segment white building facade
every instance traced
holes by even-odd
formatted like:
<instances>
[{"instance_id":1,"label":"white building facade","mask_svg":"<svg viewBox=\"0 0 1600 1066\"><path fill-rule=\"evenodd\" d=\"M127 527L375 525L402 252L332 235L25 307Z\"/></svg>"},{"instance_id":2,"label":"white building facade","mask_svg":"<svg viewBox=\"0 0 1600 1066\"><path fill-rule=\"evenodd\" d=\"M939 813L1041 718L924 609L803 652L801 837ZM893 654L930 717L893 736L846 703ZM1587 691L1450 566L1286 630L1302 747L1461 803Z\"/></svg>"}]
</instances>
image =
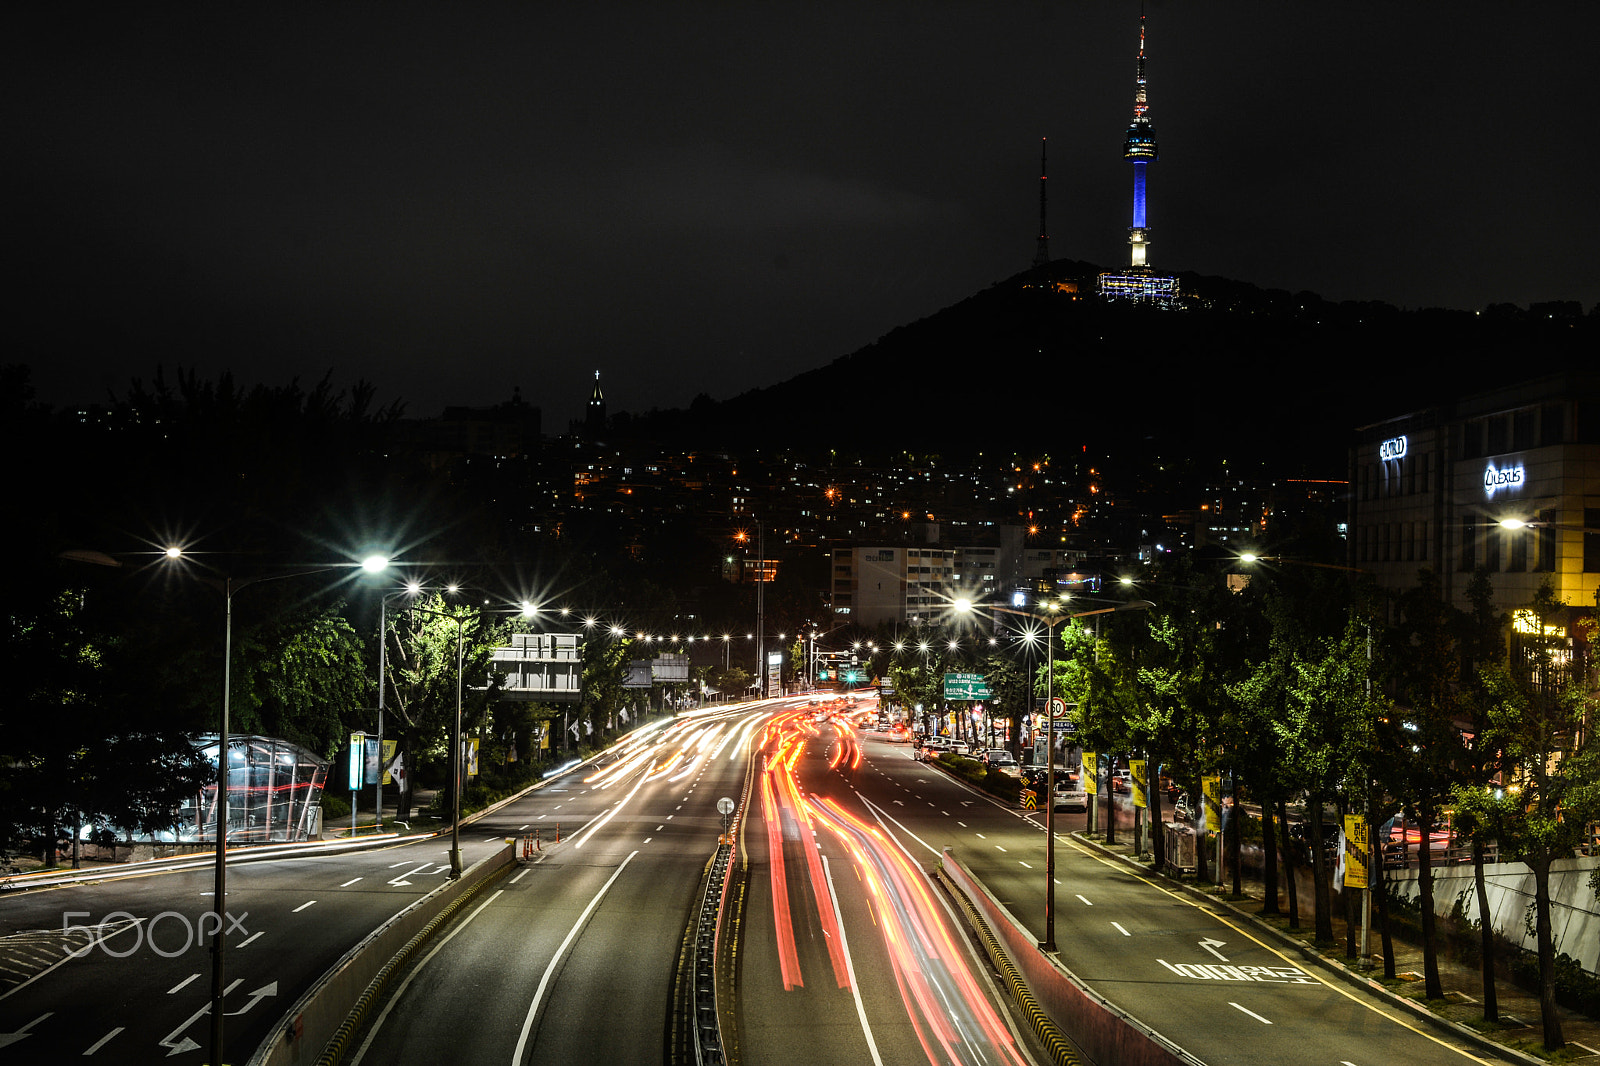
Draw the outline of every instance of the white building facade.
<instances>
[{"instance_id":1,"label":"white building facade","mask_svg":"<svg viewBox=\"0 0 1600 1066\"><path fill-rule=\"evenodd\" d=\"M1357 430L1349 457L1351 484L1350 565L1375 575L1381 587L1398 592L1415 586L1421 568L1434 570L1447 600L1464 608L1467 584L1476 568L1487 570L1499 609L1509 611L1528 604L1543 581L1550 579L1558 596L1574 609L1594 609L1600 584L1600 372L1574 371L1484 392L1455 402L1417 411Z\"/></svg>"}]
</instances>

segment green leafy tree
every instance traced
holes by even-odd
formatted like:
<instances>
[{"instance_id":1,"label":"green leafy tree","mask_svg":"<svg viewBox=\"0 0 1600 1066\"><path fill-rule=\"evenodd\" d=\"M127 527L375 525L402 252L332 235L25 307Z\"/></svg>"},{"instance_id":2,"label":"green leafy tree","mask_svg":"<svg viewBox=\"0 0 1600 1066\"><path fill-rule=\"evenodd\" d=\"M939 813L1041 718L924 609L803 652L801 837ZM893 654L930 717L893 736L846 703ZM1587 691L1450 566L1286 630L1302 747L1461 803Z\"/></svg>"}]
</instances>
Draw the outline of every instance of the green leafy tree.
<instances>
[{"instance_id":1,"label":"green leafy tree","mask_svg":"<svg viewBox=\"0 0 1600 1066\"><path fill-rule=\"evenodd\" d=\"M231 703L232 731L266 735L290 740L326 758L332 758L352 729L368 728L376 680L368 664L364 645L341 611L342 605L300 607L288 616L267 621L235 636Z\"/></svg>"},{"instance_id":2,"label":"green leafy tree","mask_svg":"<svg viewBox=\"0 0 1600 1066\"><path fill-rule=\"evenodd\" d=\"M391 687L385 703L392 718L386 722L386 734L394 735L406 772L396 817L408 821L418 776L425 765L447 765L460 684L463 737L469 727L482 721L493 698L494 686L484 686L492 651L507 637L507 624L491 622L476 608L450 603L436 592L416 605L423 609L398 612L388 633L386 683ZM449 785L448 768L441 778ZM458 642L462 650L458 673Z\"/></svg>"},{"instance_id":3,"label":"green leafy tree","mask_svg":"<svg viewBox=\"0 0 1600 1066\"><path fill-rule=\"evenodd\" d=\"M215 771L182 730L162 722L160 695L128 680L139 676L142 646L112 626L91 606L98 597L93 592L26 580L7 613L5 638L0 655L16 684L8 702L8 723L0 742L0 853L37 843L46 862L53 865L58 831L77 827L150 833L173 828L178 807L215 777Z\"/></svg>"},{"instance_id":4,"label":"green leafy tree","mask_svg":"<svg viewBox=\"0 0 1600 1066\"><path fill-rule=\"evenodd\" d=\"M1456 721L1470 718L1461 683L1463 614L1444 600L1435 573L1423 569L1417 585L1400 598L1401 621L1393 654L1396 702L1400 705L1400 719L1391 721L1389 766L1398 772L1390 779L1421 831L1418 880L1424 959L1425 994L1430 999L1444 995L1438 969L1431 848L1428 840L1439 821L1438 811L1459 779L1466 755Z\"/></svg>"},{"instance_id":5,"label":"green leafy tree","mask_svg":"<svg viewBox=\"0 0 1600 1066\"><path fill-rule=\"evenodd\" d=\"M1557 624L1566 609L1547 580L1535 596L1524 625L1515 627L1508 659L1484 672L1490 699L1488 739L1502 751L1511 803L1492 807L1487 818L1499 834L1502 848L1532 871L1535 885L1534 922L1541 981L1540 999L1545 1049L1556 1050L1564 1045L1555 988L1555 950L1550 911L1549 876L1552 863L1571 856L1587 835L1587 823L1600 817L1600 755L1589 734L1596 701L1579 670L1574 670L1563 628Z\"/></svg>"}]
</instances>

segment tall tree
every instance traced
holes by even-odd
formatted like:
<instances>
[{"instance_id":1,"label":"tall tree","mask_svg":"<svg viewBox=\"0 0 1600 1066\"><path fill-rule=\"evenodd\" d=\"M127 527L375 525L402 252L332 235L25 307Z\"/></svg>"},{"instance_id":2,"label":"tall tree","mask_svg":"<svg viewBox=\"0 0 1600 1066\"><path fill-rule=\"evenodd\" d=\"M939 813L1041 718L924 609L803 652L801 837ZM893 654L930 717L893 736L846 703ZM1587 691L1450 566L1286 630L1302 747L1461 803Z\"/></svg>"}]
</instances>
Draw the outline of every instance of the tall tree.
<instances>
[{"instance_id":1,"label":"tall tree","mask_svg":"<svg viewBox=\"0 0 1600 1066\"><path fill-rule=\"evenodd\" d=\"M1541 980L1540 1001L1545 1049L1554 1050L1564 1045L1555 989L1555 950L1550 911L1549 879L1552 862L1571 856L1586 836L1587 823L1600 818L1600 754L1587 727L1596 709L1596 698L1573 661L1564 621L1566 610L1547 578L1525 613L1519 611L1507 660L1486 670L1486 688L1491 698L1488 737L1502 752L1514 803L1498 810L1502 847L1534 873L1534 921Z\"/></svg>"},{"instance_id":2,"label":"tall tree","mask_svg":"<svg viewBox=\"0 0 1600 1066\"><path fill-rule=\"evenodd\" d=\"M1438 968L1431 838L1439 821L1438 810L1458 778L1466 759L1459 724L1471 718L1462 698L1460 641L1464 627L1461 612L1444 600L1436 574L1426 569L1420 572L1418 584L1400 598L1401 617L1393 659L1396 677L1395 694L1400 710L1393 736L1392 765L1405 767L1401 783L1403 800L1420 831L1418 887L1423 941L1425 995L1432 1000L1444 995Z\"/></svg>"}]
</instances>

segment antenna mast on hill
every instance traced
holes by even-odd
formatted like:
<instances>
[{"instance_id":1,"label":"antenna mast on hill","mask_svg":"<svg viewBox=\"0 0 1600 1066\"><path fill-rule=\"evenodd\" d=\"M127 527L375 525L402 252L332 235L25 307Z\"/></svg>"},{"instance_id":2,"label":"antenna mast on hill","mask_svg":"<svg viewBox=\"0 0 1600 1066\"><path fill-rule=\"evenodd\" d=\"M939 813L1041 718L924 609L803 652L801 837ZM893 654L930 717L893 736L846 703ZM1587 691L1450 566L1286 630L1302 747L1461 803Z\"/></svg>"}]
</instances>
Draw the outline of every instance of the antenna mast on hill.
<instances>
[{"instance_id":1,"label":"antenna mast on hill","mask_svg":"<svg viewBox=\"0 0 1600 1066\"><path fill-rule=\"evenodd\" d=\"M1050 259L1048 245L1047 216L1047 138L1041 138L1041 158L1039 186L1039 228L1036 252L1033 264L1035 268L1047 265Z\"/></svg>"}]
</instances>

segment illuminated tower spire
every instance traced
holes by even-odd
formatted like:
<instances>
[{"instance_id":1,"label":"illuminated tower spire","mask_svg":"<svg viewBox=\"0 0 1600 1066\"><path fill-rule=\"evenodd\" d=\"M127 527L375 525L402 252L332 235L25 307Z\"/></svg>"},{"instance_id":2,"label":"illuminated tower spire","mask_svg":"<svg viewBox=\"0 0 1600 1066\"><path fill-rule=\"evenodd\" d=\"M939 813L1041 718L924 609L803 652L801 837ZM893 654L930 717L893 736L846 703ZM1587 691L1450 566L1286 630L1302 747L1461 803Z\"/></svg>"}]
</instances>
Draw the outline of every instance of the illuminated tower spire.
<instances>
[{"instance_id":1,"label":"illuminated tower spire","mask_svg":"<svg viewBox=\"0 0 1600 1066\"><path fill-rule=\"evenodd\" d=\"M1035 268L1047 265L1049 261L1047 222L1047 166L1046 139L1041 137L1041 172L1039 182L1039 231L1036 254L1033 264Z\"/></svg>"},{"instance_id":2,"label":"illuminated tower spire","mask_svg":"<svg viewBox=\"0 0 1600 1066\"><path fill-rule=\"evenodd\" d=\"M585 424L586 433L592 438L598 438L605 434L607 419L607 407L600 383L600 371L596 369L594 387L588 403Z\"/></svg>"},{"instance_id":3,"label":"illuminated tower spire","mask_svg":"<svg viewBox=\"0 0 1600 1066\"><path fill-rule=\"evenodd\" d=\"M1128 129L1124 147L1124 157L1134 164L1134 187L1132 221L1129 231L1129 240L1131 248L1131 266L1136 269L1148 268L1147 253L1149 241L1149 230L1146 223L1146 165L1157 160L1157 146L1148 114L1145 68L1145 15L1141 12L1139 49L1137 59L1136 91L1133 120Z\"/></svg>"}]
</instances>

